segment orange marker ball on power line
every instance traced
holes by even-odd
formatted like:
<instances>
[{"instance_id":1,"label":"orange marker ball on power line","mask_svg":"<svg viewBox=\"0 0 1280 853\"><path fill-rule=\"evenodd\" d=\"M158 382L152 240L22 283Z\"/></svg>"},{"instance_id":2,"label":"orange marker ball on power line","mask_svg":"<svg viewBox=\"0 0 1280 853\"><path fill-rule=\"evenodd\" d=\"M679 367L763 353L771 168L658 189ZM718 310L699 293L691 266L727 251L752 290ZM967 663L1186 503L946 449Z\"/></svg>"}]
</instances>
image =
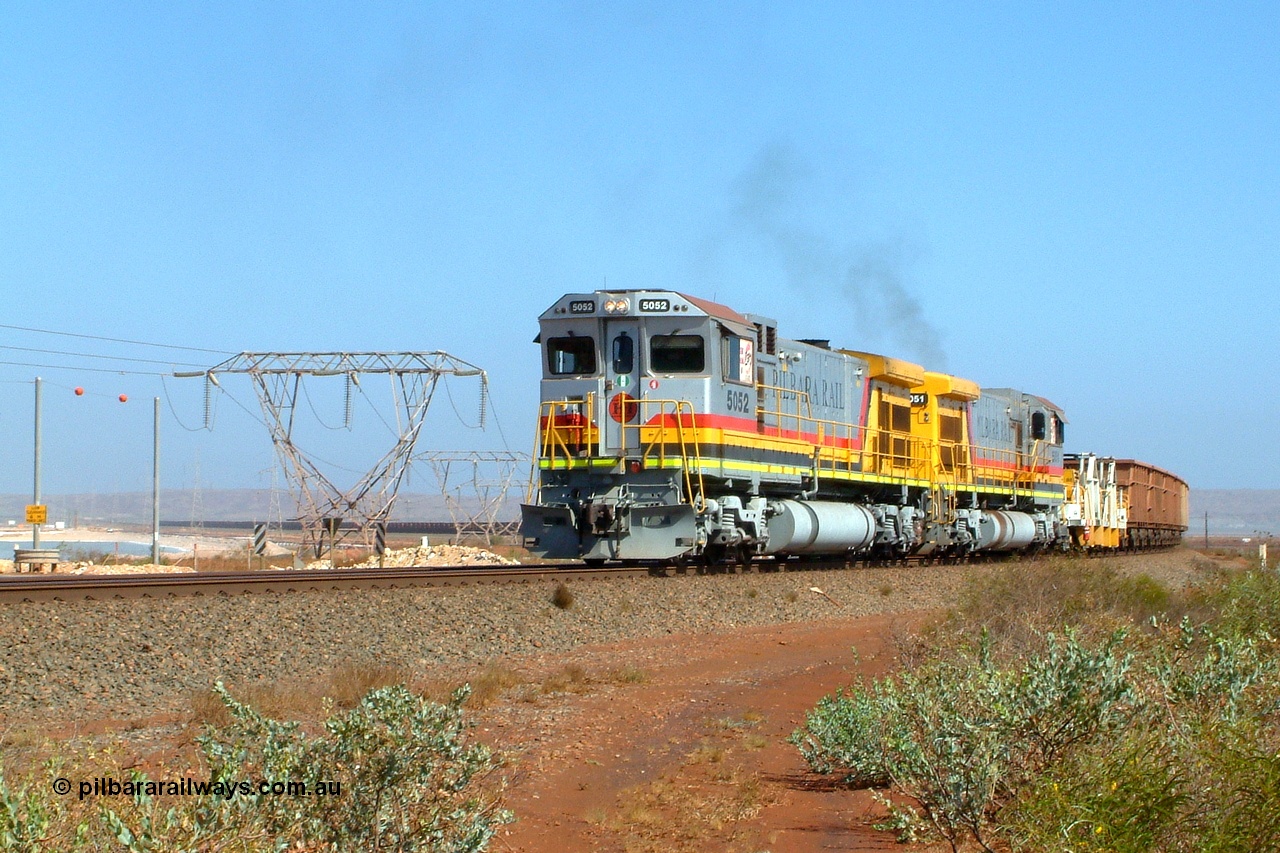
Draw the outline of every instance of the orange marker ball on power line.
<instances>
[{"instance_id":1,"label":"orange marker ball on power line","mask_svg":"<svg viewBox=\"0 0 1280 853\"><path fill-rule=\"evenodd\" d=\"M118 400L123 403L127 401L128 397L124 394L120 394Z\"/></svg>"},{"instance_id":2,"label":"orange marker ball on power line","mask_svg":"<svg viewBox=\"0 0 1280 853\"><path fill-rule=\"evenodd\" d=\"M77 387L73 390L76 396L83 396L84 392L83 387Z\"/></svg>"}]
</instances>

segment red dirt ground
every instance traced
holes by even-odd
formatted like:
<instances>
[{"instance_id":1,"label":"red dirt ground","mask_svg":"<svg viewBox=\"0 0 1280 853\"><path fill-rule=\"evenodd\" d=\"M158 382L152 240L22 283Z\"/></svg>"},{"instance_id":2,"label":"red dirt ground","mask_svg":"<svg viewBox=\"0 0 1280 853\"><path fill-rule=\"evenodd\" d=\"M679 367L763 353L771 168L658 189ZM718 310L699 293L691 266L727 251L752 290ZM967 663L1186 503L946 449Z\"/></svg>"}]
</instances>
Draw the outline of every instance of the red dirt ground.
<instances>
[{"instance_id":1,"label":"red dirt ground","mask_svg":"<svg viewBox=\"0 0 1280 853\"><path fill-rule=\"evenodd\" d=\"M882 675L894 661L894 639L922 617L910 614L735 630L713 636L683 636L597 647L547 664L577 663L593 676L606 668L633 667L645 672L644 683L615 682L577 694L555 694L563 703L553 710L523 713L513 704L483 713L478 737L519 756L505 802L519 818L496 837L492 850L549 853L565 851L768 851L772 853L905 850L892 835L871 827L884 813L868 792L844 790L810 773L796 748L785 742L819 698L860 677Z\"/></svg>"}]
</instances>

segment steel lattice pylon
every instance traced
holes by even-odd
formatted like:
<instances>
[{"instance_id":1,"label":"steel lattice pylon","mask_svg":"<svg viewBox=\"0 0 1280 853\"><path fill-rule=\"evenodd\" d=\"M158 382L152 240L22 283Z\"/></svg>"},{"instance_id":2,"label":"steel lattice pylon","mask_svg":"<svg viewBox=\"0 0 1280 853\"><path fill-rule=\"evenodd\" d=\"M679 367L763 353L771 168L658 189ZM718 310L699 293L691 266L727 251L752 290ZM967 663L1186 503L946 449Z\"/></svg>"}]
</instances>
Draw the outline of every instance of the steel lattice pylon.
<instances>
[{"instance_id":1,"label":"steel lattice pylon","mask_svg":"<svg viewBox=\"0 0 1280 853\"><path fill-rule=\"evenodd\" d=\"M520 521L514 518L500 519L499 515L506 509L506 499L512 482L532 461L528 454L512 452L482 451L430 451L414 458L428 462L434 473L455 527L454 543L460 542L464 534L483 536L486 544L492 545L494 536L514 536L519 532ZM474 497L471 502L466 501L469 494Z\"/></svg>"},{"instance_id":2,"label":"steel lattice pylon","mask_svg":"<svg viewBox=\"0 0 1280 853\"><path fill-rule=\"evenodd\" d=\"M175 374L184 377L203 376L209 384L218 385L217 374L247 374L252 378L278 458L294 491L305 542L320 556L328 526L330 548L336 540L342 519L353 523L366 542L371 541L374 525L388 520L438 381L442 376L481 377L481 424L488 377L482 369L442 351L427 352L301 353L242 353L206 371ZM352 384L359 386L359 375L382 374L390 376L399 432L394 446L351 489L340 490L294 442L293 433L299 393L303 377L343 377L348 384L348 402Z\"/></svg>"}]
</instances>

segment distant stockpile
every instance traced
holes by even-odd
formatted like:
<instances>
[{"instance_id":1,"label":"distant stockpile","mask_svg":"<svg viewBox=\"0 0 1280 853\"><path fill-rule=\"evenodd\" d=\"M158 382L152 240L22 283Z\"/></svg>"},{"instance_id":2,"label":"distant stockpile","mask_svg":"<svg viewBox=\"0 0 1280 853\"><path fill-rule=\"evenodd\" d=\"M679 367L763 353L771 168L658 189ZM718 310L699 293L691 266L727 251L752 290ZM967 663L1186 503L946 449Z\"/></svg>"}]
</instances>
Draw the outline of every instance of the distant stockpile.
<instances>
[{"instance_id":1,"label":"distant stockpile","mask_svg":"<svg viewBox=\"0 0 1280 853\"><path fill-rule=\"evenodd\" d=\"M390 550L383 555L382 564L387 567L432 566L520 565L519 561L502 557L487 550L480 548L446 544L435 546ZM353 566L357 568L375 567L379 565L379 557L372 556ZM323 569L329 566L328 561L318 561L307 565L307 569Z\"/></svg>"}]
</instances>

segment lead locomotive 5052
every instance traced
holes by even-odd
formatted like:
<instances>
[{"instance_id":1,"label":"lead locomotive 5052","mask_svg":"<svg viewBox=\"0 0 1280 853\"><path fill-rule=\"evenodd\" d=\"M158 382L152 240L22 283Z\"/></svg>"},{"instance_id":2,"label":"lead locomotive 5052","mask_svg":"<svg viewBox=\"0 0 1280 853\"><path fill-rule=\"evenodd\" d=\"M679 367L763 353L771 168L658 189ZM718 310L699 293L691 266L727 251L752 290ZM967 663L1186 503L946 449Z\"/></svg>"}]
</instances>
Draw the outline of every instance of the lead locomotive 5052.
<instances>
[{"instance_id":1,"label":"lead locomotive 5052","mask_svg":"<svg viewBox=\"0 0 1280 853\"><path fill-rule=\"evenodd\" d=\"M673 291L646 290L565 295L539 318L543 374L535 460L535 495L521 510L525 546L539 556L602 561L750 560L757 556L848 555L874 559L961 557L976 553L1095 547L1114 548L1175 544L1187 526L1187 486L1176 476L1143 463L1086 455L1064 456L1065 412L1045 398L1007 388L981 389L976 383L894 358L830 346L826 340L782 338L774 320Z\"/></svg>"}]
</instances>

